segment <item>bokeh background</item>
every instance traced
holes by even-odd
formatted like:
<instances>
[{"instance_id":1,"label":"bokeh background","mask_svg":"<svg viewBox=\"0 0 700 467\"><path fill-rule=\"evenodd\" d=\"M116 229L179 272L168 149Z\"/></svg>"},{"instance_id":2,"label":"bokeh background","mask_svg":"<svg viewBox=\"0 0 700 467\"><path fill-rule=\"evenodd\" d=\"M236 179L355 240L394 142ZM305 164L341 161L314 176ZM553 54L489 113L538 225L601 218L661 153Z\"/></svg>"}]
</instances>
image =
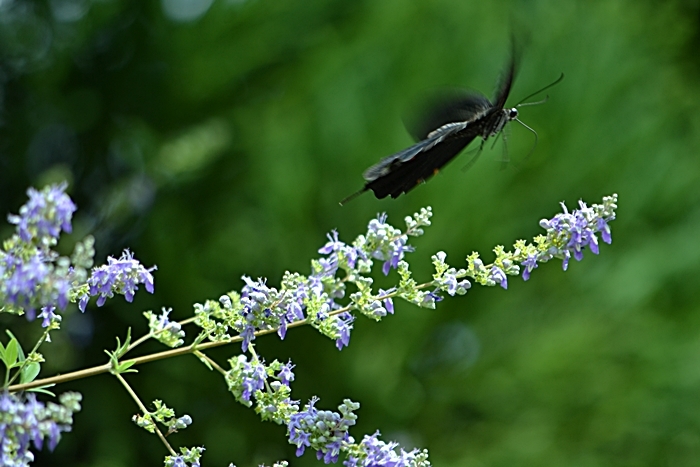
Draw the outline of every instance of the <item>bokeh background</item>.
<instances>
[{"instance_id":1,"label":"bokeh background","mask_svg":"<svg viewBox=\"0 0 700 467\"><path fill-rule=\"evenodd\" d=\"M333 409L346 397L362 403L354 437L380 429L386 439L397 439L407 448L428 448L434 466L696 466L700 457L700 305L700 3L695 0L522 1L392 0L61 0L39 1L0 0L0 212L17 212L28 187L66 179L79 208L73 234L64 246L87 234L96 235L98 263L130 246L144 265L157 264L155 295L141 292L130 306L120 297L83 315L73 311L45 351L44 376L100 364L129 326L137 337L147 330L141 311L172 306L175 319L190 317L193 304L241 287L243 273L277 285L285 269L307 274L327 231L338 228L342 240L351 241L379 211L397 224L424 205L434 207L434 222L409 256L418 280L430 279L430 256L441 249L457 267L472 250L491 260L493 246L540 234L538 220L556 214L563 199L571 208L581 198L592 204L611 192L620 194L618 218L612 225L614 242L563 272L556 261L538 268L528 283L512 277L508 289L474 287L466 296L447 299L432 311L397 302L395 315L378 324L359 317L348 348L339 353L332 342L310 329L293 329L282 343L273 335L257 340L260 355L296 362L295 397L304 401L316 393L323 408ZM539 132L539 145L528 159L534 136L512 124L508 150L514 163L500 171L501 147L486 151L468 172L460 170L469 158L463 154L434 179L398 200L377 200L369 193L340 208L337 201L361 187L364 168L412 143L401 118L420 96L442 86L470 87L490 95L508 58L511 30L524 51L511 103L565 74L544 105L522 108L521 119ZM194 425L171 439L175 445L205 445L204 465L252 466L287 458L293 466L320 465L311 452L297 460L282 427L263 422L227 394L222 380L190 356L144 365L128 379L146 402L157 398L194 418ZM40 453L35 464L106 467L160 465L166 452L158 440L129 421L137 408L113 377L104 375L59 386L56 391L75 389L84 393L84 408L53 454ZM28 347L38 333L37 324L3 318L0 327L11 327ZM211 352L222 363L241 349L236 345ZM150 343L139 352L162 350Z\"/></svg>"}]
</instances>

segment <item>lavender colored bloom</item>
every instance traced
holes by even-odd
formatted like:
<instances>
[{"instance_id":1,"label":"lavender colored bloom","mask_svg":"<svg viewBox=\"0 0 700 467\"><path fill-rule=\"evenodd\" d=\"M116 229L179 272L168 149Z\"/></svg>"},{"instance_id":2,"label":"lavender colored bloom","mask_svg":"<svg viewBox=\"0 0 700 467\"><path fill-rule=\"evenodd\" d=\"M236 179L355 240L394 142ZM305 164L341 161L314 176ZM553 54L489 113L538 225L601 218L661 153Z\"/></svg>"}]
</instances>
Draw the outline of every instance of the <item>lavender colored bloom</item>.
<instances>
[{"instance_id":1,"label":"lavender colored bloom","mask_svg":"<svg viewBox=\"0 0 700 467\"><path fill-rule=\"evenodd\" d=\"M12 215L8 216L9 223L17 225L17 232L22 241L29 242L34 238L43 239L47 237L55 239L60 235L61 230L68 233L72 232L71 219L77 208L65 191L67 184L46 186L41 192L31 187L27 191L30 200L21 207L19 215Z\"/></svg>"},{"instance_id":2,"label":"lavender colored bloom","mask_svg":"<svg viewBox=\"0 0 700 467\"><path fill-rule=\"evenodd\" d=\"M342 463L347 467L412 467L419 464L428 465L426 455L417 449L407 452L402 449L396 450L399 446L396 442L385 443L379 439L380 432L378 431L371 436L365 435L359 446L362 452L362 456L350 456Z\"/></svg>"},{"instance_id":3,"label":"lavender colored bloom","mask_svg":"<svg viewBox=\"0 0 700 467\"><path fill-rule=\"evenodd\" d=\"M12 254L8 254L2 259L4 268L6 272L10 272L9 276L0 285L6 302L15 306L24 308L27 314L28 320L33 320L35 316L35 307L36 299L42 285L50 274L51 270L48 264L42 260L41 255L38 253L23 261Z\"/></svg>"},{"instance_id":4,"label":"lavender colored bloom","mask_svg":"<svg viewBox=\"0 0 700 467\"><path fill-rule=\"evenodd\" d=\"M343 347L348 346L350 337L350 332L353 328L352 324L355 318L352 314L346 312L339 314L336 318L336 323L337 329L339 336L336 340L336 347L341 351Z\"/></svg>"},{"instance_id":5,"label":"lavender colored bloom","mask_svg":"<svg viewBox=\"0 0 700 467\"><path fill-rule=\"evenodd\" d=\"M43 319L42 323L42 327L46 328L50 325L51 321L57 318L57 316L54 312L57 308L53 306L47 306L43 307L39 317Z\"/></svg>"},{"instance_id":6,"label":"lavender colored bloom","mask_svg":"<svg viewBox=\"0 0 700 467\"><path fill-rule=\"evenodd\" d=\"M327 238L330 240L324 246L318 250L319 253L328 255L333 252L337 252L341 250L345 245L344 243L339 241L338 234L336 230L332 230L331 233L327 234Z\"/></svg>"},{"instance_id":7,"label":"lavender colored bloom","mask_svg":"<svg viewBox=\"0 0 700 467\"><path fill-rule=\"evenodd\" d=\"M356 264L359 255L357 249L338 240L338 232L334 230L326 236L329 240L318 252L325 255L329 255L329 257L318 260L324 271L324 275L329 276L334 276L341 262L341 256L345 261L349 268L354 268Z\"/></svg>"},{"instance_id":8,"label":"lavender colored bloom","mask_svg":"<svg viewBox=\"0 0 700 467\"><path fill-rule=\"evenodd\" d=\"M242 278L246 284L242 289L242 297L249 299L247 302L255 312L260 310L260 305L268 301L270 296L275 291L267 286L264 280L259 278L257 281L253 281L249 276L242 276Z\"/></svg>"},{"instance_id":9,"label":"lavender colored bloom","mask_svg":"<svg viewBox=\"0 0 700 467\"><path fill-rule=\"evenodd\" d=\"M596 225L596 229L600 232L604 242L610 244L612 240L611 237L611 231L609 226L606 220L602 217L597 219Z\"/></svg>"},{"instance_id":10,"label":"lavender colored bloom","mask_svg":"<svg viewBox=\"0 0 700 467\"><path fill-rule=\"evenodd\" d=\"M318 260L320 265L322 266L323 270L322 276L329 276L331 277L335 275L338 269L339 265L339 261L337 256L335 253L328 258L322 258Z\"/></svg>"},{"instance_id":11,"label":"lavender colored bloom","mask_svg":"<svg viewBox=\"0 0 700 467\"><path fill-rule=\"evenodd\" d=\"M43 447L44 440L48 440L48 446L50 450L54 449L60 439L61 432L70 431L72 422L72 414L80 409L79 403L81 396L76 393L65 393L60 396L61 405L51 402L45 404L36 400L35 394L29 394L23 399L13 394L0 393L0 465L28 467L30 462L34 460L34 454L29 450L31 442L37 450Z\"/></svg>"},{"instance_id":12,"label":"lavender colored bloom","mask_svg":"<svg viewBox=\"0 0 700 467\"><path fill-rule=\"evenodd\" d=\"M369 247L369 253L371 257L384 261L382 268L383 273L387 276L392 268L397 268L399 263L403 258L405 253L414 251L413 247L407 245L408 239L408 235L386 223L387 216L384 212L376 218L369 222L367 233L367 237L366 241Z\"/></svg>"},{"instance_id":13,"label":"lavender colored bloom","mask_svg":"<svg viewBox=\"0 0 700 467\"><path fill-rule=\"evenodd\" d=\"M290 361L282 367L278 373L277 376L281 383L289 387L291 381L295 380L295 376L292 369L296 366Z\"/></svg>"},{"instance_id":14,"label":"lavender colored bloom","mask_svg":"<svg viewBox=\"0 0 700 467\"><path fill-rule=\"evenodd\" d=\"M182 447L180 449L181 455L171 456L166 456L164 464L167 467L200 467L200 458L205 448L203 447L194 447L190 449Z\"/></svg>"},{"instance_id":15,"label":"lavender colored bloom","mask_svg":"<svg viewBox=\"0 0 700 467\"><path fill-rule=\"evenodd\" d=\"M353 412L360 405L346 399L339 409L341 413L329 411L318 410L314 407L319 398L313 397L306 406L304 410L291 415L287 426L288 430L289 442L297 446L296 456L301 456L307 447L317 450L317 459L323 459L326 464L337 462L342 444L351 439L348 432L349 427L355 424L356 417Z\"/></svg>"},{"instance_id":16,"label":"lavender colored bloom","mask_svg":"<svg viewBox=\"0 0 700 467\"><path fill-rule=\"evenodd\" d=\"M229 389L240 402L249 407L252 404L251 399L257 390L264 390L267 377L267 373L264 365L255 359L249 363L244 355L240 355L229 360L232 368L226 375L226 379Z\"/></svg>"},{"instance_id":17,"label":"lavender colored bloom","mask_svg":"<svg viewBox=\"0 0 700 467\"><path fill-rule=\"evenodd\" d=\"M404 235L390 243L390 248L389 259L385 261L382 268L382 272L387 276L391 268L396 269L399 263L404 257L406 252L410 252L415 251L413 247L407 244L407 237Z\"/></svg>"},{"instance_id":18,"label":"lavender colored bloom","mask_svg":"<svg viewBox=\"0 0 700 467\"><path fill-rule=\"evenodd\" d=\"M393 298L389 297L382 300L385 309L387 313L392 314L394 314L394 309ZM392 293L397 289L393 288L392 288L388 290L379 289L378 293L380 297L381 296L388 295L386 294Z\"/></svg>"},{"instance_id":19,"label":"lavender colored bloom","mask_svg":"<svg viewBox=\"0 0 700 467\"><path fill-rule=\"evenodd\" d=\"M251 342L255 339L255 327L251 325L247 325L241 335L243 339L242 344L242 351L247 352Z\"/></svg>"},{"instance_id":20,"label":"lavender colored bloom","mask_svg":"<svg viewBox=\"0 0 700 467\"><path fill-rule=\"evenodd\" d=\"M523 267L523 271L522 276L525 281L529 280L530 276L532 270L538 267L537 259L537 255L530 255L521 263Z\"/></svg>"},{"instance_id":21,"label":"lavender colored bloom","mask_svg":"<svg viewBox=\"0 0 700 467\"><path fill-rule=\"evenodd\" d=\"M568 268L568 266L571 255L569 251L567 250L568 251L564 251L563 254L562 268L565 272Z\"/></svg>"},{"instance_id":22,"label":"lavender colored bloom","mask_svg":"<svg viewBox=\"0 0 700 467\"><path fill-rule=\"evenodd\" d=\"M507 276L503 270L496 266L492 266L489 279L495 283L501 285L502 288L507 289Z\"/></svg>"},{"instance_id":23,"label":"lavender colored bloom","mask_svg":"<svg viewBox=\"0 0 700 467\"><path fill-rule=\"evenodd\" d=\"M605 197L602 205L587 206L583 201L579 201L579 208L570 213L562 202L563 213L558 214L549 220L545 219L540 221L540 225L547 230L547 240L551 246L545 254L540 254L536 260L546 261L552 257L558 257L563 260L562 267L566 270L572 255L577 261L583 259L583 250L587 247L595 254L599 254L598 232L606 243L611 243L610 229L607 222L615 218L614 210L616 206L617 196L613 196ZM532 260L528 258L528 264L532 266ZM535 266L533 266L527 272L529 278L529 273Z\"/></svg>"},{"instance_id":24,"label":"lavender colored bloom","mask_svg":"<svg viewBox=\"0 0 700 467\"><path fill-rule=\"evenodd\" d=\"M97 302L98 307L103 305L107 298L113 297L115 293L124 295L125 299L129 302L133 301L134 293L138 288L138 284L144 284L146 289L151 294L154 290L153 277L151 273L156 267L147 269L137 261L129 250L125 250L119 260L108 256L108 264L93 269L92 273L88 281L89 289L87 294L79 298L79 309L84 312L89 298L93 296L99 296Z\"/></svg>"},{"instance_id":25,"label":"lavender colored bloom","mask_svg":"<svg viewBox=\"0 0 700 467\"><path fill-rule=\"evenodd\" d=\"M432 291L424 295L423 299L420 306L428 308L435 308L435 303L443 300L443 297Z\"/></svg>"}]
</instances>

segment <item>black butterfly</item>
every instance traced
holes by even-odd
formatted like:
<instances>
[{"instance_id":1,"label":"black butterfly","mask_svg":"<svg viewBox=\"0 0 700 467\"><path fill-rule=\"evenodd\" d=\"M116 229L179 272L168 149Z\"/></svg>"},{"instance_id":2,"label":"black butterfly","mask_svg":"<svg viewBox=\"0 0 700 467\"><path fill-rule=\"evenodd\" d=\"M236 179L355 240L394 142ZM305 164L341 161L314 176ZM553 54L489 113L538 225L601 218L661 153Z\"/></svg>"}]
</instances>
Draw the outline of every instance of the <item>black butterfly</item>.
<instances>
[{"instance_id":1,"label":"black butterfly","mask_svg":"<svg viewBox=\"0 0 700 467\"><path fill-rule=\"evenodd\" d=\"M504 108L513 82L516 66L515 53L513 53L507 69L498 88L494 103L480 93L472 93L436 105L428 115L422 126L415 131L415 135L419 142L395 154L384 158L378 163L367 169L363 174L366 184L361 190L340 201L341 206L367 190L372 190L378 199L388 196L395 198L411 190L434 175L477 137L482 137L480 151L487 139L498 135L509 121L515 120L534 132L533 130L519 120L517 107ZM522 100L526 100L556 84L563 79L563 73L556 81Z\"/></svg>"}]
</instances>

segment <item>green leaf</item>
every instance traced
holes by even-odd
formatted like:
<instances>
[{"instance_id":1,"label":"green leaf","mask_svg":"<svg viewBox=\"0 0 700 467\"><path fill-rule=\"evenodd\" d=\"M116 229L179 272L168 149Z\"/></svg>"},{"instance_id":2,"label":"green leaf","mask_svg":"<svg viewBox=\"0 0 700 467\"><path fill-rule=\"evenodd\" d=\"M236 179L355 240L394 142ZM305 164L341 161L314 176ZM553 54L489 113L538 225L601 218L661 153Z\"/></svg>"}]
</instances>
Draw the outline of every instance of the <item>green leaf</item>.
<instances>
[{"instance_id":1,"label":"green leaf","mask_svg":"<svg viewBox=\"0 0 700 467\"><path fill-rule=\"evenodd\" d=\"M7 345L5 349L5 354L3 360L7 368L11 368L15 366L17 362L19 354L19 345L17 340L13 337Z\"/></svg>"},{"instance_id":2,"label":"green leaf","mask_svg":"<svg viewBox=\"0 0 700 467\"><path fill-rule=\"evenodd\" d=\"M28 383L32 381L36 378L40 371L40 364L36 362L30 362L22 368L20 379L20 383L23 384Z\"/></svg>"},{"instance_id":3,"label":"green leaf","mask_svg":"<svg viewBox=\"0 0 700 467\"><path fill-rule=\"evenodd\" d=\"M133 372L138 372L138 371L134 369L130 369L130 367L136 362L133 360L127 360L129 361L122 362L118 364L114 370L116 372L120 374L122 373Z\"/></svg>"},{"instance_id":4,"label":"green leaf","mask_svg":"<svg viewBox=\"0 0 700 467\"><path fill-rule=\"evenodd\" d=\"M35 392L44 394L49 395L55 398L56 396L54 393L45 389L46 388L51 387L56 385L54 384L50 384L48 385L47 385L27 390L29 392Z\"/></svg>"}]
</instances>

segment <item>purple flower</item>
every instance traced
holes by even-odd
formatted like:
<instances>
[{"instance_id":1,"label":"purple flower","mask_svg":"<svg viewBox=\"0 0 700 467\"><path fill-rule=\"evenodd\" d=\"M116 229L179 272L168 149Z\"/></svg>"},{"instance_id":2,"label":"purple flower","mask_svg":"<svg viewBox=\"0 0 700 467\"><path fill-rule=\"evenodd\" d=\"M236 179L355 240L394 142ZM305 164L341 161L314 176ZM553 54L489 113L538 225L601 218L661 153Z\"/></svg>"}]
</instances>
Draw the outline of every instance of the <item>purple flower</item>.
<instances>
[{"instance_id":1,"label":"purple flower","mask_svg":"<svg viewBox=\"0 0 700 467\"><path fill-rule=\"evenodd\" d=\"M587 247L595 254L599 254L599 247L597 235L599 231L606 244L611 242L610 229L607 222L614 219L614 210L617 198L615 194L611 197L604 197L604 205L595 205L588 207L583 201L579 201L579 208L570 213L562 202L563 213L558 214L550 220L544 219L539 224L547 230L547 237L552 246L544 257L545 261L553 256L561 257L563 261L562 267L565 271L572 255L579 262L583 257L583 250Z\"/></svg>"},{"instance_id":2,"label":"purple flower","mask_svg":"<svg viewBox=\"0 0 700 467\"><path fill-rule=\"evenodd\" d=\"M72 232L71 219L77 208L65 191L67 183L45 187L41 192L31 187L27 190L28 202L20 208L20 214L8 216L9 223L17 225L17 233L23 241L28 242L35 238L41 239L48 237L55 239L59 237L61 230L68 233Z\"/></svg>"},{"instance_id":3,"label":"purple flower","mask_svg":"<svg viewBox=\"0 0 700 467\"><path fill-rule=\"evenodd\" d=\"M602 218L598 218L596 224L596 229L600 232L604 242L610 244L612 240L611 237L611 231L609 226L606 220Z\"/></svg>"},{"instance_id":4,"label":"purple flower","mask_svg":"<svg viewBox=\"0 0 700 467\"><path fill-rule=\"evenodd\" d=\"M521 264L523 267L523 271L522 276L525 281L529 280L530 276L532 270L538 267L537 259L537 255L529 255Z\"/></svg>"},{"instance_id":5,"label":"purple flower","mask_svg":"<svg viewBox=\"0 0 700 467\"><path fill-rule=\"evenodd\" d=\"M295 376L292 370L295 367L290 360L288 363L284 365L278 373L277 376L281 383L289 387L291 381L295 380Z\"/></svg>"},{"instance_id":6,"label":"purple flower","mask_svg":"<svg viewBox=\"0 0 700 467\"><path fill-rule=\"evenodd\" d=\"M371 436L365 435L359 446L365 455L358 457L350 456L342 463L347 467L406 467L415 466L418 462L419 458L426 455L415 449L409 452L399 449L398 453L395 449L399 447L398 443L393 442L387 443L379 440L379 430Z\"/></svg>"},{"instance_id":7,"label":"purple flower","mask_svg":"<svg viewBox=\"0 0 700 467\"><path fill-rule=\"evenodd\" d=\"M265 382L267 378L266 370L264 365L258 361L248 362L245 356L240 355L236 358L232 358L230 362L232 366L232 370L227 374L227 381L230 389L238 400L248 406L251 406L251 398L257 390L261 390L265 388Z\"/></svg>"},{"instance_id":8,"label":"purple flower","mask_svg":"<svg viewBox=\"0 0 700 467\"><path fill-rule=\"evenodd\" d=\"M314 407L319 398L313 397L306 406L304 410L291 415L287 426L288 430L289 442L297 446L296 456L301 456L307 447L317 450L317 459L323 459L326 464L337 462L342 443L350 439L348 429L355 424L356 417L353 412L360 405L347 400L339 407L340 413L330 411L318 410Z\"/></svg>"},{"instance_id":9,"label":"purple flower","mask_svg":"<svg viewBox=\"0 0 700 467\"><path fill-rule=\"evenodd\" d=\"M500 284L502 288L507 289L507 277L502 269L494 265L490 271L490 275L489 279L495 283Z\"/></svg>"},{"instance_id":10,"label":"purple flower","mask_svg":"<svg viewBox=\"0 0 700 467\"><path fill-rule=\"evenodd\" d=\"M243 339L242 344L242 351L247 352L251 342L255 339L255 327L251 325L247 325L241 335Z\"/></svg>"},{"instance_id":11,"label":"purple flower","mask_svg":"<svg viewBox=\"0 0 700 467\"><path fill-rule=\"evenodd\" d=\"M42 260L40 254L38 253L24 261L8 253L3 259L6 275L9 271L9 277L2 282L1 286L6 302L15 306L25 308L28 319L33 320L35 316L35 306L41 286L44 284L51 271L49 265Z\"/></svg>"},{"instance_id":12,"label":"purple flower","mask_svg":"<svg viewBox=\"0 0 700 467\"><path fill-rule=\"evenodd\" d=\"M5 393L0 393L0 465L28 467L30 462L34 460L34 454L29 450L31 442L37 450L43 447L44 440L48 439L48 446L51 451L55 448L60 439L61 432L70 431L72 423L72 414L80 409L79 402L81 398L80 394L74 393L65 393L60 396L61 405L51 402L45 404L36 400L35 394L29 394L23 399L13 394Z\"/></svg>"},{"instance_id":13,"label":"purple flower","mask_svg":"<svg viewBox=\"0 0 700 467\"><path fill-rule=\"evenodd\" d=\"M352 324L354 321L354 316L347 312L338 315L335 319L336 326L339 336L336 340L336 347L341 351L343 347L348 346L350 337L350 332L353 328Z\"/></svg>"},{"instance_id":14,"label":"purple flower","mask_svg":"<svg viewBox=\"0 0 700 467\"><path fill-rule=\"evenodd\" d=\"M337 252L341 250L345 245L344 243L339 241L337 232L338 231L334 230L330 233L326 235L329 240L322 248L318 250L319 253L328 255L333 252Z\"/></svg>"},{"instance_id":15,"label":"purple flower","mask_svg":"<svg viewBox=\"0 0 700 467\"><path fill-rule=\"evenodd\" d=\"M43 318L42 325L44 328L49 326L52 320L53 320L58 316L54 312L57 308L53 306L46 306L42 307L42 311L39 315L40 318Z\"/></svg>"},{"instance_id":16,"label":"purple flower","mask_svg":"<svg viewBox=\"0 0 700 467\"><path fill-rule=\"evenodd\" d=\"M147 291L152 294L154 290L153 277L151 273L156 267L147 269L137 261L129 250L125 250L119 260L108 256L108 264L93 269L92 273L87 282L89 286L87 294L79 298L79 309L84 312L89 297L98 296L97 307L101 306L105 303L107 298L113 297L115 293L123 295L128 302L132 301L139 284L144 284Z\"/></svg>"},{"instance_id":17,"label":"purple flower","mask_svg":"<svg viewBox=\"0 0 700 467\"><path fill-rule=\"evenodd\" d=\"M384 262L382 269L384 275L388 275L391 269L397 269L399 261L403 259L406 252L410 252L415 251L413 247L406 244L408 238L404 235L390 243L389 259Z\"/></svg>"},{"instance_id":18,"label":"purple flower","mask_svg":"<svg viewBox=\"0 0 700 467\"><path fill-rule=\"evenodd\" d=\"M435 308L435 303L443 300L443 298L434 291L430 291L424 295L420 306L428 308Z\"/></svg>"},{"instance_id":19,"label":"purple flower","mask_svg":"<svg viewBox=\"0 0 700 467\"><path fill-rule=\"evenodd\" d=\"M394 309L393 298L389 297L382 300L385 309L387 313L392 314L394 314ZM393 288L392 288L388 290L384 290L380 288L378 292L379 296L383 296L392 293L397 289Z\"/></svg>"},{"instance_id":20,"label":"purple flower","mask_svg":"<svg viewBox=\"0 0 700 467\"><path fill-rule=\"evenodd\" d=\"M329 255L329 257L320 259L319 263L322 267L324 272L323 276L334 276L336 273L342 259L346 261L349 268L354 268L358 258L358 252L355 248L340 241L339 242L337 230L334 230L326 236L329 240L318 252L325 255Z\"/></svg>"}]
</instances>

